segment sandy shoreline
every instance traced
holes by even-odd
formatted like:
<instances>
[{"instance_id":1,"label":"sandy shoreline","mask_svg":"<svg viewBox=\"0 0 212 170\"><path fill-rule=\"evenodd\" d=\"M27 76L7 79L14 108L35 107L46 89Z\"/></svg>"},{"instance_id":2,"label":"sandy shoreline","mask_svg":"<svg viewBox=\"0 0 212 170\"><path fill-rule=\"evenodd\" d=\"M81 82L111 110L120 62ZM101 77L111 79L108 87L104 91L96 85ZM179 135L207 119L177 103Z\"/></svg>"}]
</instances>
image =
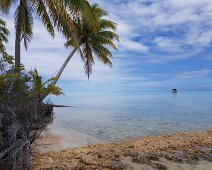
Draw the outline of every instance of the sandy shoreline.
<instances>
[{"instance_id":1,"label":"sandy shoreline","mask_svg":"<svg viewBox=\"0 0 212 170\"><path fill-rule=\"evenodd\" d=\"M68 130L64 128L60 127L55 128L54 126L50 126L41 134L40 138L36 140L34 146L33 146L35 150L37 150L40 152L56 151L60 151L69 148L74 148L83 147L100 143L103 143L103 141L97 139L89 135L78 131L72 130Z\"/></svg>"},{"instance_id":2,"label":"sandy shoreline","mask_svg":"<svg viewBox=\"0 0 212 170\"><path fill-rule=\"evenodd\" d=\"M136 169L134 170L142 169L146 170L155 169L171 169L175 170L186 169L203 169L208 170L212 169L212 130L207 130L209 131L197 132L179 133L168 135L164 135L145 137L133 140L125 140L120 142L108 143L102 143L90 146L91 147L82 147L71 149L71 148L60 151L51 151L43 153L35 151L32 165L34 169L97 169Z\"/></svg>"}]
</instances>

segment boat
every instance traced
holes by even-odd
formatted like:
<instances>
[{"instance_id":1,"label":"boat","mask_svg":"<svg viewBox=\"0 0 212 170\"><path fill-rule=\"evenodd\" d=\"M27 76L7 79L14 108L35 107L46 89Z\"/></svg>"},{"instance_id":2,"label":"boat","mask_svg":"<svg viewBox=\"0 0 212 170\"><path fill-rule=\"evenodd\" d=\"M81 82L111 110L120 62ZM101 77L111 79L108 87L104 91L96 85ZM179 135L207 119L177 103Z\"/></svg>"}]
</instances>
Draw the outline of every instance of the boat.
<instances>
[{"instance_id":1,"label":"boat","mask_svg":"<svg viewBox=\"0 0 212 170\"><path fill-rule=\"evenodd\" d=\"M177 89L172 89L172 93L177 93Z\"/></svg>"}]
</instances>

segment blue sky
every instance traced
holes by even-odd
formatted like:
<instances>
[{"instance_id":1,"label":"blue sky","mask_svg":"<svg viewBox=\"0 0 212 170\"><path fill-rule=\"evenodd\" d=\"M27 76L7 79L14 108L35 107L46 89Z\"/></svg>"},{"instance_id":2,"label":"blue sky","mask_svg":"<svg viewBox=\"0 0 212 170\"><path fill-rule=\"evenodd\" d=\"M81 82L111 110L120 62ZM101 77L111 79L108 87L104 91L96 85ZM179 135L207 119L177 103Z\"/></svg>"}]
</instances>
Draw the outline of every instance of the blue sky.
<instances>
[{"instance_id":1,"label":"blue sky","mask_svg":"<svg viewBox=\"0 0 212 170\"><path fill-rule=\"evenodd\" d=\"M78 54L75 55L69 64L61 78L58 85L61 86L66 93L76 91L85 92L126 90L139 90L143 91L150 90L169 90L172 88L177 88L183 90L212 90L212 0L115 0L111 1L107 0L91 0L90 3L97 3L108 11L110 19L118 23L118 27L117 32L120 37L120 42L117 44L119 51L114 51L113 67L111 68L105 66L97 61L93 69L93 74L88 82L83 70L83 64ZM36 67L44 77L54 76L71 50L72 49L65 49L63 45L65 41L59 33L52 39L39 21L34 21L34 32L33 39L28 51L22 50L22 61L28 70ZM1 16L6 20L11 33L7 47L10 53L14 55L14 24L13 17L14 11L11 11L11 17Z\"/></svg>"}]
</instances>

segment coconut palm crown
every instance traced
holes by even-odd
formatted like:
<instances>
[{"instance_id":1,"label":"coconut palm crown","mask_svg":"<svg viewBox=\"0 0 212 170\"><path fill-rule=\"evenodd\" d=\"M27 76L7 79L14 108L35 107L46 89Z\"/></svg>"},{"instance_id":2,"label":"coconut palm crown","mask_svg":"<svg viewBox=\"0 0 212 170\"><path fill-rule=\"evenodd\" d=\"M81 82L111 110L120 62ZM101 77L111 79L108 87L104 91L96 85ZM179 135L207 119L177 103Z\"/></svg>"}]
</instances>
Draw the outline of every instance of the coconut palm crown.
<instances>
[{"instance_id":1,"label":"coconut palm crown","mask_svg":"<svg viewBox=\"0 0 212 170\"><path fill-rule=\"evenodd\" d=\"M16 31L15 50L15 64L16 68L20 68L21 57L20 44L23 39L25 48L27 49L28 45L32 39L33 31L32 32L33 24L33 17L35 16L40 19L43 24L46 28L50 35L54 37L55 33L54 28L57 28L59 32L60 32L67 38L73 35L74 42L76 46L78 42L74 37L75 29L75 25L71 17L76 11L80 11L84 19L91 24L95 29L95 22L93 18L93 15L91 11L89 3L85 0L0 0L0 12L8 14L10 10L12 5L16 7L15 16L15 27Z\"/></svg>"},{"instance_id":2,"label":"coconut palm crown","mask_svg":"<svg viewBox=\"0 0 212 170\"><path fill-rule=\"evenodd\" d=\"M116 27L116 23L113 22L107 19L105 19L107 15L108 15L106 11L101 8L96 4L93 4L91 7L96 19L98 23L98 29L97 31L93 31L91 26L80 16L79 16L75 19L75 23L77 30L77 38L79 42L79 46L74 45L74 40L71 36L70 38L65 44L66 47L75 47L79 52L81 57L84 64L85 74L89 77L92 72L92 66L93 66L95 62L95 58L100 61L107 65L112 66L111 57L112 59L112 54L108 47L112 47L112 49L117 50L117 48L115 44L114 43L115 40L119 41L118 35L115 33Z\"/></svg>"}]
</instances>

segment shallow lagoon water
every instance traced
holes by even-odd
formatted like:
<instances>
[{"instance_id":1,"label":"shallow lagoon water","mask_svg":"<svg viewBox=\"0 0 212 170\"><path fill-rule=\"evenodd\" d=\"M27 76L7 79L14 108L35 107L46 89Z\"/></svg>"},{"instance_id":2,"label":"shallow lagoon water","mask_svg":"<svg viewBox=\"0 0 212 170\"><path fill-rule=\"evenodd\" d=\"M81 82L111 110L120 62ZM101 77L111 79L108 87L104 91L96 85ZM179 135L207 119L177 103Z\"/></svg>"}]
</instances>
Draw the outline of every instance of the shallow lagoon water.
<instances>
[{"instance_id":1,"label":"shallow lagoon water","mask_svg":"<svg viewBox=\"0 0 212 170\"><path fill-rule=\"evenodd\" d=\"M122 92L110 92L88 93L74 93L64 96L52 98L55 104L70 105L74 107L64 108L55 108L55 118L53 124L50 125L51 129L56 129L62 127L63 129L80 131L98 139L103 140L111 141L152 135L187 131L206 130L212 127L212 91L179 91L176 95L168 91L158 92L141 92L137 91L131 92L124 91Z\"/></svg>"}]
</instances>

